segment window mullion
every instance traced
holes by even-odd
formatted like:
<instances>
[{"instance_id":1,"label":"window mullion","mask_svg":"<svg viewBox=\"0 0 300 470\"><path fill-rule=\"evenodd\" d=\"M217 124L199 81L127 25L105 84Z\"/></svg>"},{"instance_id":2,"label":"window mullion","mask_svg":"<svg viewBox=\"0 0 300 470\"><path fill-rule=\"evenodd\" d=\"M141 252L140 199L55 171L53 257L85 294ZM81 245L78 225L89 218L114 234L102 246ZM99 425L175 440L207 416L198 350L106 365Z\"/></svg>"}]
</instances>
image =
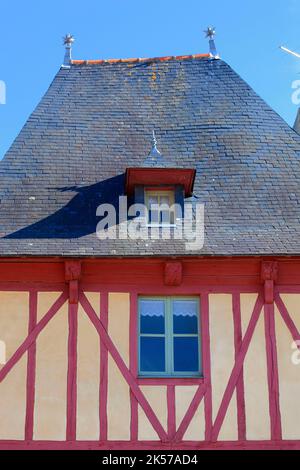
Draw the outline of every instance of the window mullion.
<instances>
[{"instance_id":1,"label":"window mullion","mask_svg":"<svg viewBox=\"0 0 300 470\"><path fill-rule=\"evenodd\" d=\"M166 330L166 351L167 355L166 366L167 364L166 370L167 374L172 374L172 343L171 326L170 303L170 299L166 299L166 317L167 321Z\"/></svg>"},{"instance_id":2,"label":"window mullion","mask_svg":"<svg viewBox=\"0 0 300 470\"><path fill-rule=\"evenodd\" d=\"M164 303L165 307L165 374L168 374L168 360L169 356L168 347L168 310L167 301L165 298Z\"/></svg>"},{"instance_id":3,"label":"window mullion","mask_svg":"<svg viewBox=\"0 0 300 470\"><path fill-rule=\"evenodd\" d=\"M171 321L170 325L171 339L171 345L172 369L172 375L176 374L175 373L174 368L174 340L173 321L173 298L170 298L170 315Z\"/></svg>"}]
</instances>

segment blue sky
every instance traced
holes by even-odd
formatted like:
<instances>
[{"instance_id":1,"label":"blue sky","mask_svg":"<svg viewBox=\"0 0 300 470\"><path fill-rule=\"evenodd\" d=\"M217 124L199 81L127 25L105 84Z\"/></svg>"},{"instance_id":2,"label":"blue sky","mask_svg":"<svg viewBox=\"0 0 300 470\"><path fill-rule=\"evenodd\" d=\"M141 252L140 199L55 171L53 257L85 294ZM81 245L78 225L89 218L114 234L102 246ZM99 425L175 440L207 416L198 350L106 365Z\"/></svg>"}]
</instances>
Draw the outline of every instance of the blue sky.
<instances>
[{"instance_id":1,"label":"blue sky","mask_svg":"<svg viewBox=\"0 0 300 470\"><path fill-rule=\"evenodd\" d=\"M292 82L300 79L300 60L280 51L278 47L281 43L300 53L300 36L299 32L300 10L300 0L160 0L45 0L1 1L0 56L0 79L7 84L7 104L0 106L0 159L2 157L50 84L63 60L62 36L69 31L76 37L73 53L73 58L86 59L141 57L202 53L208 51L208 45L202 31L209 25L214 25L217 30L216 44L221 57L233 67L291 126L294 122L297 106L291 102Z\"/></svg>"}]
</instances>

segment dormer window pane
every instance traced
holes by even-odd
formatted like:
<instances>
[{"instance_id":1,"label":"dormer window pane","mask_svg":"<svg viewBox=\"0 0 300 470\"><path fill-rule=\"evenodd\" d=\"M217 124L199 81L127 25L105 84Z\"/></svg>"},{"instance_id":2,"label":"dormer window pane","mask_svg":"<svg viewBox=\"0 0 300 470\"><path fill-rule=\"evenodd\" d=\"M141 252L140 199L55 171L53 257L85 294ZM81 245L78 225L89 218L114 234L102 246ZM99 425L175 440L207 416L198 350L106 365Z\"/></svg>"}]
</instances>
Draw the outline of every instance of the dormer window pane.
<instances>
[{"instance_id":1,"label":"dormer window pane","mask_svg":"<svg viewBox=\"0 0 300 470\"><path fill-rule=\"evenodd\" d=\"M149 206L157 204L159 204L159 200L158 196L151 195L151 192L148 199L149 203Z\"/></svg>"},{"instance_id":2,"label":"dormer window pane","mask_svg":"<svg viewBox=\"0 0 300 470\"><path fill-rule=\"evenodd\" d=\"M170 206L170 196L168 195L165 196L164 194L163 196L161 196L160 200L161 204L165 204L169 206Z\"/></svg>"},{"instance_id":3,"label":"dormer window pane","mask_svg":"<svg viewBox=\"0 0 300 470\"><path fill-rule=\"evenodd\" d=\"M155 190L145 190L145 202L147 207L148 213L148 224L155 225L173 225L175 221L174 210L172 207L174 204L174 191L170 190Z\"/></svg>"}]
</instances>

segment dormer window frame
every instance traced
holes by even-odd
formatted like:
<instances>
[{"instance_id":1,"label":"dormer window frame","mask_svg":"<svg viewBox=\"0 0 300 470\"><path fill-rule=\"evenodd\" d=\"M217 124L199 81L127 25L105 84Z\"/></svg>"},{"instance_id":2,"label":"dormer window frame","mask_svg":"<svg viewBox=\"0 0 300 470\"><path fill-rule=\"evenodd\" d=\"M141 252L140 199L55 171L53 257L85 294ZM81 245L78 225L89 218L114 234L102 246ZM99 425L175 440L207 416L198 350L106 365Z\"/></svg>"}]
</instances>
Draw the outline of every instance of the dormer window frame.
<instances>
[{"instance_id":1,"label":"dormer window frame","mask_svg":"<svg viewBox=\"0 0 300 470\"><path fill-rule=\"evenodd\" d=\"M174 191L174 204L180 206L181 210L181 214L175 213L174 216L174 224L148 224L147 222L146 226L150 228L164 228L168 227L172 228L176 227L179 220L184 217L184 200L185 194L183 185L176 185L172 186L168 185L150 185L152 186L146 185L147 186L141 185L136 185L134 193L134 202L137 204L141 204L146 206L146 190L150 188L157 191L170 190Z\"/></svg>"},{"instance_id":2,"label":"dormer window frame","mask_svg":"<svg viewBox=\"0 0 300 470\"><path fill-rule=\"evenodd\" d=\"M145 192L145 188L154 188L159 191L163 188L172 188L174 191L174 202L176 207L180 205L181 211L178 210L174 217L174 224L147 224L147 226L152 228L156 225L158 228L169 227L176 227L179 222L184 218L184 199L192 196L196 172L196 168L150 167L131 167L126 169L125 178L125 193L134 204L140 204L146 207Z\"/></svg>"},{"instance_id":3,"label":"dormer window frame","mask_svg":"<svg viewBox=\"0 0 300 470\"><path fill-rule=\"evenodd\" d=\"M175 187L165 186L153 186L149 187L144 187L144 202L146 207L147 227L176 227L176 214L175 210L170 210L175 203ZM150 202L150 197L157 198L157 203L159 207L167 203L162 202L164 197L169 197L169 216L169 222L165 222L161 219L164 217L161 209L158 210L158 221L156 222L151 221L151 214L152 212Z\"/></svg>"}]
</instances>

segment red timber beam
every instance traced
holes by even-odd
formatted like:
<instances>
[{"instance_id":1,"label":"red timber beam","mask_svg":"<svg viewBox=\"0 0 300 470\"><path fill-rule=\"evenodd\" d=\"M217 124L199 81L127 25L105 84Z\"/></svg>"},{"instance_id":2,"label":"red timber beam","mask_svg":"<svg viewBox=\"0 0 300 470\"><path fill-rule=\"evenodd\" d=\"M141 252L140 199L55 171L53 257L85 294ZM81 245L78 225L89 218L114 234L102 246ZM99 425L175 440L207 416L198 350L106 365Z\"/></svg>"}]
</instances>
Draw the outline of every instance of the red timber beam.
<instances>
[{"instance_id":1,"label":"red timber beam","mask_svg":"<svg viewBox=\"0 0 300 470\"><path fill-rule=\"evenodd\" d=\"M209 297L208 292L203 292L200 296L201 325L202 335L202 342L203 376L205 377L206 391L204 398L205 429L205 440L208 441L211 439L212 427L212 398L211 375L211 366L210 339L209 316Z\"/></svg>"},{"instance_id":2,"label":"red timber beam","mask_svg":"<svg viewBox=\"0 0 300 470\"><path fill-rule=\"evenodd\" d=\"M274 298L274 285L278 277L278 263L273 261L263 261L261 267L261 278L264 285L264 313L265 333L266 345L267 367L268 379L269 401L269 408L271 427L271 440L282 440L281 418L279 396L279 387L278 364L275 325Z\"/></svg>"},{"instance_id":3,"label":"red timber beam","mask_svg":"<svg viewBox=\"0 0 300 470\"><path fill-rule=\"evenodd\" d=\"M163 257L139 258L126 258L110 257L98 258L82 257L82 274L81 285L83 289L94 289L98 291L99 285L115 289L119 289L121 285L128 288L134 286L138 277L140 287L147 290L163 291L164 287L172 284L175 291L188 293L193 291L200 286L202 290L219 293L244 292L256 292L261 282L261 257L217 257L203 256L199 257L179 257L171 262L182 263L182 283L180 284L180 271L173 266L169 269L170 258ZM65 260L60 257L0 258L0 282L1 290L13 290L26 291L37 286L39 291L48 291L61 290L65 284ZM300 256L286 257L281 256L272 258L279 266L278 280L276 284L280 287L281 292L300 292ZM166 286L160 285L162 280Z\"/></svg>"},{"instance_id":4,"label":"red timber beam","mask_svg":"<svg viewBox=\"0 0 300 470\"><path fill-rule=\"evenodd\" d=\"M108 391L108 351L107 349L99 337L100 345L100 374L99 397L99 423L100 433L99 437L100 441L107 441L108 435L107 405ZM101 291L100 298L100 318L104 328L107 332L108 326L108 291Z\"/></svg>"},{"instance_id":5,"label":"red timber beam","mask_svg":"<svg viewBox=\"0 0 300 470\"><path fill-rule=\"evenodd\" d=\"M36 342L34 341L28 349L27 368L26 402L25 434L25 440L31 441L33 438L34 416L35 390L36 362ZM28 333L29 335L33 332L36 327L37 321L37 308L38 294L36 290L31 290L29 293L29 322Z\"/></svg>"},{"instance_id":6,"label":"red timber beam","mask_svg":"<svg viewBox=\"0 0 300 470\"><path fill-rule=\"evenodd\" d=\"M244 384L244 376L243 367L242 367L237 383L236 390L237 410L238 432L238 439L242 441L246 440L246 416L245 407ZM233 324L234 322L234 334L235 356L235 360L237 359L241 348L242 342L241 310L240 303L240 293L233 293L232 298Z\"/></svg>"},{"instance_id":7,"label":"red timber beam","mask_svg":"<svg viewBox=\"0 0 300 470\"><path fill-rule=\"evenodd\" d=\"M168 437L171 442L174 438L176 433L176 400L175 389L175 385L168 385L167 388L167 399L168 417L167 421L168 433Z\"/></svg>"},{"instance_id":8,"label":"red timber beam","mask_svg":"<svg viewBox=\"0 0 300 470\"><path fill-rule=\"evenodd\" d=\"M81 262L79 261L70 260L65 262L65 279L69 286L68 319L69 326L68 347L68 361L67 384L67 413L66 436L67 441L71 441L76 440L76 425L77 403L77 347L78 325L78 311L79 289L79 282L81 274Z\"/></svg>"},{"instance_id":9,"label":"red timber beam","mask_svg":"<svg viewBox=\"0 0 300 470\"><path fill-rule=\"evenodd\" d=\"M92 306L83 292L81 290L79 297L80 303L96 329L103 343L115 362L120 371L138 402L155 430L163 443L168 441L168 436L146 398L140 389L135 378L127 367L121 356L112 341L103 325L101 320L98 317Z\"/></svg>"},{"instance_id":10,"label":"red timber beam","mask_svg":"<svg viewBox=\"0 0 300 470\"><path fill-rule=\"evenodd\" d=\"M130 294L130 324L129 339L130 337L129 346L129 363L130 371L133 377L137 377L138 375L137 365L138 363L137 353L138 349L138 340L137 333L138 329L137 320L138 302L137 295L135 292ZM138 441L138 400L133 392L130 387L130 398L131 414L130 431L131 441Z\"/></svg>"},{"instance_id":11,"label":"red timber beam","mask_svg":"<svg viewBox=\"0 0 300 470\"><path fill-rule=\"evenodd\" d=\"M78 441L42 441L38 440L34 441L24 441L9 440L5 441L0 441L0 451L5 450L100 450L111 451L130 450L134 451L139 450L148 450L158 451L179 450L183 451L202 450L300 450L300 440L293 440L273 441L269 440L249 441L220 441L216 442L198 441L187 441L175 443L155 441L141 441L137 442L131 441L86 441L82 440Z\"/></svg>"}]
</instances>

